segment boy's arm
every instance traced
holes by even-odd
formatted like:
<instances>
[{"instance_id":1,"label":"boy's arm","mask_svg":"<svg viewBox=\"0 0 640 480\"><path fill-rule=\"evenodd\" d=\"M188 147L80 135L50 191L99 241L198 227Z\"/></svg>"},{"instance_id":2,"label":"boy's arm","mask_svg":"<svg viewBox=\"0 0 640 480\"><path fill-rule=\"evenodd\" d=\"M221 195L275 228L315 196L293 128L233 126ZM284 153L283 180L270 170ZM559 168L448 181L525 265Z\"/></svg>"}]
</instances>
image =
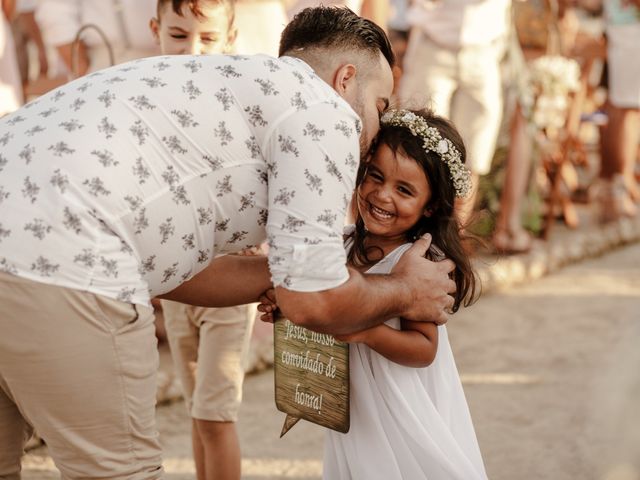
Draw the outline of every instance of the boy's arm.
<instances>
[{"instance_id":1,"label":"boy's arm","mask_svg":"<svg viewBox=\"0 0 640 480\"><path fill-rule=\"evenodd\" d=\"M275 288L277 303L283 314L293 322L319 332L338 334L352 333L377 325L390 318L401 317L420 322L435 322L443 325L447 320L446 311L452 307L453 299L448 293L455 291L455 284L447 275L454 268L452 261L431 262L423 257L429 246L429 241L420 238L402 257L390 275L364 275L351 269L349 280L336 288L318 292L293 292L280 287ZM210 265L191 279L169 292L158 297L189 304L210 307L222 307L255 302L272 285L266 257L227 255L213 260Z\"/></svg>"},{"instance_id":2,"label":"boy's arm","mask_svg":"<svg viewBox=\"0 0 640 480\"><path fill-rule=\"evenodd\" d=\"M437 350L438 338L437 325L433 323L408 321L403 319L401 323L403 329L397 330L384 324L353 334L335 336L339 340L355 343L363 343L392 362L409 367L420 368L428 366L434 361Z\"/></svg>"}]
</instances>

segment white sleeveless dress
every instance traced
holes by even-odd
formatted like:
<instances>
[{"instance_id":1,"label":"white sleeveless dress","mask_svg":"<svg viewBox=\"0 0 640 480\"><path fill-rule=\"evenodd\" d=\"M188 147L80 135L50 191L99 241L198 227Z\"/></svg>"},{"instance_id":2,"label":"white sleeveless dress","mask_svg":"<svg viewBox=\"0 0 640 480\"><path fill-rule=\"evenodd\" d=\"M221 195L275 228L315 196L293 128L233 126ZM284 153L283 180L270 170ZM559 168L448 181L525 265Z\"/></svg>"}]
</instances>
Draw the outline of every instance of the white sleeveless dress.
<instances>
[{"instance_id":1,"label":"white sleeveless dress","mask_svg":"<svg viewBox=\"0 0 640 480\"><path fill-rule=\"evenodd\" d=\"M468 407L448 339L446 327L440 325L437 355L434 362L427 368L412 368L393 363L363 344L351 344L350 353L351 397L350 401L351 417L350 431L345 435L328 429L325 438L323 478L327 480L419 480L474 480L487 478ZM412 245L406 244L396 249L368 270L367 274L388 274L402 255ZM385 323L399 330L400 320L396 318Z\"/></svg>"}]
</instances>

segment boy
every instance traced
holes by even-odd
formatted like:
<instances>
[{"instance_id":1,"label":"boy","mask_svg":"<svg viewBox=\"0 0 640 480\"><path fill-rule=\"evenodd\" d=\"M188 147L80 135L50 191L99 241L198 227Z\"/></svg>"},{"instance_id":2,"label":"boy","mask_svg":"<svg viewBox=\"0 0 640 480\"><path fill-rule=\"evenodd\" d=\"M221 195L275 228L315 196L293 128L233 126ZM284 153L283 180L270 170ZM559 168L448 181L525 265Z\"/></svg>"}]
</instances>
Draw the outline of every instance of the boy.
<instances>
[{"instance_id":1,"label":"boy","mask_svg":"<svg viewBox=\"0 0 640 480\"><path fill-rule=\"evenodd\" d=\"M157 9L157 17L150 20L150 28L163 54L206 54L231 53L237 34L235 26L235 8L232 0L158 0Z\"/></svg>"},{"instance_id":2,"label":"boy","mask_svg":"<svg viewBox=\"0 0 640 480\"><path fill-rule=\"evenodd\" d=\"M218 309L191 306L175 302L162 301L166 327L173 360L183 387L185 402L192 420L192 442L198 480L225 479L240 479L241 456L235 424L240 406L245 363L255 306L241 306ZM232 52L237 30L234 25L234 6L231 0L158 0L157 18L150 19L150 28L163 54L211 54Z\"/></svg>"}]
</instances>

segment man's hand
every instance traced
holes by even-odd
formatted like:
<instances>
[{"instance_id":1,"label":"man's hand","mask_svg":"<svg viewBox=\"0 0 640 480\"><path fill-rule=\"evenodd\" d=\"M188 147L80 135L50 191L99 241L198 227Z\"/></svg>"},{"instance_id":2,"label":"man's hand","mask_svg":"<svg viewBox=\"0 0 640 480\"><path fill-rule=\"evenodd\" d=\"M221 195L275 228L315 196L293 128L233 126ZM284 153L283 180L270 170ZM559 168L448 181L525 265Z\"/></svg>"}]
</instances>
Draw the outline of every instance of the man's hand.
<instances>
[{"instance_id":1,"label":"man's hand","mask_svg":"<svg viewBox=\"0 0 640 480\"><path fill-rule=\"evenodd\" d=\"M412 294L413 299L409 310L401 315L409 320L434 322L441 325L446 322L454 302L453 298L450 294L455 293L456 289L455 282L448 276L455 268L455 264L450 260L443 260L439 262L434 262L426 259L425 255L431 244L431 236L427 234L416 241L412 247L403 255L392 271L391 275L405 283L407 288Z\"/></svg>"}]
</instances>

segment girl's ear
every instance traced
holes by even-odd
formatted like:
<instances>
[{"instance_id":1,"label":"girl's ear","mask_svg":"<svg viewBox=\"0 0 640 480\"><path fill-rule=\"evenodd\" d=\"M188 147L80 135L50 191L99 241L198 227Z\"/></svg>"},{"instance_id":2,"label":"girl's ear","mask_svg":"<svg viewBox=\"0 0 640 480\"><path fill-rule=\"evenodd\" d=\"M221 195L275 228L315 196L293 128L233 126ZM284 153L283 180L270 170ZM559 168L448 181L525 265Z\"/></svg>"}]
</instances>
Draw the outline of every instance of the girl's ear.
<instances>
[{"instance_id":1,"label":"girl's ear","mask_svg":"<svg viewBox=\"0 0 640 480\"><path fill-rule=\"evenodd\" d=\"M427 206L424 208L423 215L424 216L428 218L432 216L433 212L432 208L429 206Z\"/></svg>"}]
</instances>

